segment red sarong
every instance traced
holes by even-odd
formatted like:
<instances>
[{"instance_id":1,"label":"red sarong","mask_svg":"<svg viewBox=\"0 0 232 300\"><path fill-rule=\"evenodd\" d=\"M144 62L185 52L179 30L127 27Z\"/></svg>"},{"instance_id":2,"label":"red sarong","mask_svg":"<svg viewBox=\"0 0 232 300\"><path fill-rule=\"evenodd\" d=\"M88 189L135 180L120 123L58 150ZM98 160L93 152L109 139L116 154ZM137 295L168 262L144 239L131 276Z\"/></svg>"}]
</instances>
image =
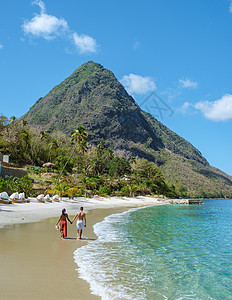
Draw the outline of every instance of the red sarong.
<instances>
[{"instance_id":1,"label":"red sarong","mask_svg":"<svg viewBox=\"0 0 232 300\"><path fill-rule=\"evenodd\" d=\"M67 221L65 220L61 220L60 223L60 227L61 237L67 237Z\"/></svg>"}]
</instances>

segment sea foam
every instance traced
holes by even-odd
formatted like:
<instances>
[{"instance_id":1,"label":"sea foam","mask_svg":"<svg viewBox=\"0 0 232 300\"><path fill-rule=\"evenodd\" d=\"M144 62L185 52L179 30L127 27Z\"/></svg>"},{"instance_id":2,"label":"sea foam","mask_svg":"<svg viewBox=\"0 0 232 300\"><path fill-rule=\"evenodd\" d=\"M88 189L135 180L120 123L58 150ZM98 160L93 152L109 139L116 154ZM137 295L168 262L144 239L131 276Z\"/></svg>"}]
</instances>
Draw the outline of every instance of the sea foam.
<instances>
[{"instance_id":1,"label":"sea foam","mask_svg":"<svg viewBox=\"0 0 232 300\"><path fill-rule=\"evenodd\" d=\"M133 210L125 213L108 216L101 222L94 225L94 231L98 237L97 240L91 242L75 251L74 255L80 277L89 282L92 293L106 299L172 299L187 300L231 299L232 291L232 267L231 263L232 257L232 200L207 200L204 205L178 205L156 206Z\"/></svg>"},{"instance_id":2,"label":"sea foam","mask_svg":"<svg viewBox=\"0 0 232 300\"><path fill-rule=\"evenodd\" d=\"M110 299L116 299L120 298L127 299L144 299L144 295L137 293L136 295L133 289L125 285L125 280L120 276L122 264L125 269L126 267L127 261L120 260L121 251L126 252L130 249L122 249L126 242L127 237L124 235L123 226L127 221L128 216L131 212L136 210L135 208L119 214L115 214L108 216L101 222L94 225L94 231L98 238L94 241L89 242L87 245L77 249L74 253L74 259L78 266L79 277L87 281L90 285L90 289L93 294L100 296L105 300Z\"/></svg>"}]
</instances>

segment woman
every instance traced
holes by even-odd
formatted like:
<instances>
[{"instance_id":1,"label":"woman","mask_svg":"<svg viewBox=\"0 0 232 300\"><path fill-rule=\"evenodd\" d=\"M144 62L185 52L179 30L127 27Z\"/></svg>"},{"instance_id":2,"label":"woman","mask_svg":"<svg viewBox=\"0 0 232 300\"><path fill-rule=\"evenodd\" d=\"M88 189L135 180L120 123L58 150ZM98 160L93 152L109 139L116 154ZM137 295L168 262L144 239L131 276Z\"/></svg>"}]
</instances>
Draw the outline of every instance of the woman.
<instances>
[{"instance_id":1,"label":"woman","mask_svg":"<svg viewBox=\"0 0 232 300\"><path fill-rule=\"evenodd\" d=\"M61 237L63 238L67 237L67 219L72 225L72 223L69 218L67 212L66 214L66 210L65 207L62 211L62 213L59 219L56 224L56 227L60 221L60 227Z\"/></svg>"}]
</instances>

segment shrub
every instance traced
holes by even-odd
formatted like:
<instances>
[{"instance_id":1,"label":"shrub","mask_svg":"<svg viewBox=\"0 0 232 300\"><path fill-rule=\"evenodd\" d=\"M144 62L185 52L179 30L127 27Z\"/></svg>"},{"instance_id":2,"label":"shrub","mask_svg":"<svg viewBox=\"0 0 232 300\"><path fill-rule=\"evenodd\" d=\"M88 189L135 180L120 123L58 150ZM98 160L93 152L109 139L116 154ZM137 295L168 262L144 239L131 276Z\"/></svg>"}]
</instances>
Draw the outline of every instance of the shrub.
<instances>
[{"instance_id":1,"label":"shrub","mask_svg":"<svg viewBox=\"0 0 232 300\"><path fill-rule=\"evenodd\" d=\"M100 186L99 193L99 194L104 196L105 195L110 195L111 193L111 192L110 188L106 186L102 186L101 188Z\"/></svg>"},{"instance_id":2,"label":"shrub","mask_svg":"<svg viewBox=\"0 0 232 300\"><path fill-rule=\"evenodd\" d=\"M58 170L62 170L64 166L65 166L65 170L64 168L63 172L65 175L68 171L68 173L72 173L72 170L74 165L72 161L68 161L69 157L68 156L60 155L57 157L57 162L56 160L55 165ZM66 164L66 167L65 165Z\"/></svg>"},{"instance_id":3,"label":"shrub","mask_svg":"<svg viewBox=\"0 0 232 300\"><path fill-rule=\"evenodd\" d=\"M111 160L111 161L108 166L109 170L109 175L112 176L116 177L123 176L125 174L130 174L131 172L131 168L130 164L125 158L115 157Z\"/></svg>"},{"instance_id":4,"label":"shrub","mask_svg":"<svg viewBox=\"0 0 232 300\"><path fill-rule=\"evenodd\" d=\"M31 180L26 176L19 179L20 178L10 176L6 176L5 179L5 187L8 192L9 193L20 192L18 193L24 192L26 196L29 196L33 186L32 180Z\"/></svg>"},{"instance_id":5,"label":"shrub","mask_svg":"<svg viewBox=\"0 0 232 300\"><path fill-rule=\"evenodd\" d=\"M38 175L39 174L44 172L44 168L43 167L35 166L29 166L28 165L27 170L32 172L33 173Z\"/></svg>"},{"instance_id":6,"label":"shrub","mask_svg":"<svg viewBox=\"0 0 232 300\"><path fill-rule=\"evenodd\" d=\"M1 177L0 178L0 192L2 192L6 190L7 186L7 182Z\"/></svg>"},{"instance_id":7,"label":"shrub","mask_svg":"<svg viewBox=\"0 0 232 300\"><path fill-rule=\"evenodd\" d=\"M129 196L130 195L130 191L128 187L122 187L121 189L121 193L126 196Z\"/></svg>"},{"instance_id":8,"label":"shrub","mask_svg":"<svg viewBox=\"0 0 232 300\"><path fill-rule=\"evenodd\" d=\"M81 191L79 189L75 188L71 188L67 190L67 194L72 200L76 195L76 197L81 196Z\"/></svg>"}]
</instances>

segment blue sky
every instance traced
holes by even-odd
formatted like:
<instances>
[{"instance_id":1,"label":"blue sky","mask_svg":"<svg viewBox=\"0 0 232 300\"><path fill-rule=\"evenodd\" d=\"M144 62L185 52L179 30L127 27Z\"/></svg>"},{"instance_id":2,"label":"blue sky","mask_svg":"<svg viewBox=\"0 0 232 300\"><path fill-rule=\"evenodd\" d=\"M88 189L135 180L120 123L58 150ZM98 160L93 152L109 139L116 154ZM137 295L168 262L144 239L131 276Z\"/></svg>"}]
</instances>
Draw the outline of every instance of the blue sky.
<instances>
[{"instance_id":1,"label":"blue sky","mask_svg":"<svg viewBox=\"0 0 232 300\"><path fill-rule=\"evenodd\" d=\"M50 0L44 1L13 0L0 2L0 96L1 102L0 113L8 117L14 116L19 117L26 113L38 98L45 96L53 87L61 82L83 63L92 60L111 70L143 109L148 111L168 127L186 139L202 152L210 164L232 175L231 147L232 111L232 1L228 0L189 0L105 1Z\"/></svg>"}]
</instances>

